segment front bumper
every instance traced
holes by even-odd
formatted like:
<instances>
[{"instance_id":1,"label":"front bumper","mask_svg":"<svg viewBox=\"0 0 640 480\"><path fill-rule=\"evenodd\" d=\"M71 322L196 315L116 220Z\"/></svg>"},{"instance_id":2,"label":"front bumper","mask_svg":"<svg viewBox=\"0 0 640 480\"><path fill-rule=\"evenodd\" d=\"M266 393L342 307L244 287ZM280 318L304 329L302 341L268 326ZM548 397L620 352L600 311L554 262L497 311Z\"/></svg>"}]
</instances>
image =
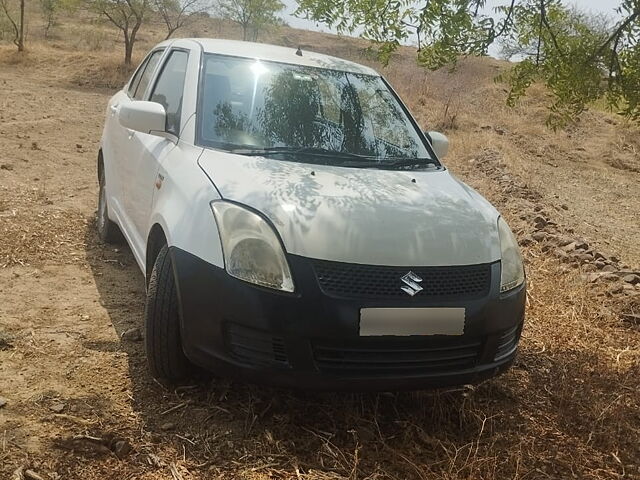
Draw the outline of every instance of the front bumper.
<instances>
[{"instance_id":1,"label":"front bumper","mask_svg":"<svg viewBox=\"0 0 640 480\"><path fill-rule=\"evenodd\" d=\"M342 298L323 293L310 260L292 255L288 257L296 288L296 293L284 293L254 286L230 276L222 269L175 247L170 247L181 312L181 334L185 354L194 364L218 374L253 382L307 389L346 390L393 390L431 388L472 383L497 375L507 369L514 359L524 319L525 284L503 295L499 291L499 262L491 265L491 285L486 296L467 300L402 297L387 300ZM359 337L360 309L380 307L462 307L466 308L464 334L460 336Z\"/></svg>"}]
</instances>

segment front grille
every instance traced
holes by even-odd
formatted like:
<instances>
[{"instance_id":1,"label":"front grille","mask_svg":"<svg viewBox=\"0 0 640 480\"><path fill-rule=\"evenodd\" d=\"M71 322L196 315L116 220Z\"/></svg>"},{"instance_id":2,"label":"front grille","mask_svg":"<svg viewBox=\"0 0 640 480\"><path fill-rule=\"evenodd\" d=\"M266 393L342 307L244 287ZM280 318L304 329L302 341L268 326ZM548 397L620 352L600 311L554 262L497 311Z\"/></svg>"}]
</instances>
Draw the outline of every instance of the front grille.
<instances>
[{"instance_id":1,"label":"front grille","mask_svg":"<svg viewBox=\"0 0 640 480\"><path fill-rule=\"evenodd\" d=\"M335 375L360 376L404 375L436 373L460 370L473 367L477 361L482 341L454 339L437 339L411 338L401 339L379 338L358 338L350 340L318 341L314 343L314 356L316 364L321 372Z\"/></svg>"},{"instance_id":2,"label":"front grille","mask_svg":"<svg viewBox=\"0 0 640 480\"><path fill-rule=\"evenodd\" d=\"M519 338L520 329L520 325L516 325L516 326L506 331L500 336L496 353L493 361L498 361L507 357L514 352L517 347L518 342Z\"/></svg>"},{"instance_id":3,"label":"front grille","mask_svg":"<svg viewBox=\"0 0 640 480\"><path fill-rule=\"evenodd\" d=\"M289 367L288 357L286 352L283 338L270 335L268 333L235 324L228 324L226 330L226 338L227 346L233 357L242 363L254 366L281 367Z\"/></svg>"},{"instance_id":4,"label":"front grille","mask_svg":"<svg viewBox=\"0 0 640 480\"><path fill-rule=\"evenodd\" d=\"M436 297L477 298L485 296L489 293L491 281L491 264L485 264L466 266L426 267L405 267L364 265L318 260L314 260L313 265L318 282L323 292L329 295L342 297L373 298L410 298L402 288L405 284L400 279L410 271L422 279L419 284L422 290L415 294L414 298Z\"/></svg>"}]
</instances>

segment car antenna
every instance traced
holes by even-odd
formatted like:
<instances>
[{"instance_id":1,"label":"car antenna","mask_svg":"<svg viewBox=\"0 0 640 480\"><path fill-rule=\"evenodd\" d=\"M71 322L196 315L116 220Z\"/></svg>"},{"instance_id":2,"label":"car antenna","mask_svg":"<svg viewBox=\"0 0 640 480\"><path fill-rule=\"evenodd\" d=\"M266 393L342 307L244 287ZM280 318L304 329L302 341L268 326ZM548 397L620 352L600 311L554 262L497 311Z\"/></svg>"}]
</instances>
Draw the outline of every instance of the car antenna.
<instances>
[{"instance_id":1,"label":"car antenna","mask_svg":"<svg viewBox=\"0 0 640 480\"><path fill-rule=\"evenodd\" d=\"M303 56L303 54L300 46L299 45L295 54L298 56Z\"/></svg>"}]
</instances>

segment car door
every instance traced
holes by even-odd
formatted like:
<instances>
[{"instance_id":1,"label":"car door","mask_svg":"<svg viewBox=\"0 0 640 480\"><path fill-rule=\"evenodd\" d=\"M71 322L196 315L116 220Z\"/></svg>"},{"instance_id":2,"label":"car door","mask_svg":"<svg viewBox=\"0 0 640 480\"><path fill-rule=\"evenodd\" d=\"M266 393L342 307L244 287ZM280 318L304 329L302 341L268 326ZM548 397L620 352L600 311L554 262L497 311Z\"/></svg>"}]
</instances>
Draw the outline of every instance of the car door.
<instances>
[{"instance_id":1,"label":"car door","mask_svg":"<svg viewBox=\"0 0 640 480\"><path fill-rule=\"evenodd\" d=\"M117 113L120 106L129 102L142 99L147 90L148 85L165 49L161 48L150 52L137 69L128 85L111 98L108 106L103 148L107 178L109 208L117 215L120 222L124 227L125 235L129 225L127 213L124 209L124 193L126 189L128 179L125 173L127 168L129 140L132 131L119 124Z\"/></svg>"},{"instance_id":2,"label":"car door","mask_svg":"<svg viewBox=\"0 0 640 480\"><path fill-rule=\"evenodd\" d=\"M154 193L157 187L159 166L168 153L176 146L176 141L180 134L182 105L188 55L188 51L173 47L167 54L145 99L163 105L166 112L166 122L165 129L168 138L133 131L128 140L126 167L124 171L127 176L127 186L124 197L126 210L131 220L135 237L131 239L140 259L144 258L152 204Z\"/></svg>"}]
</instances>

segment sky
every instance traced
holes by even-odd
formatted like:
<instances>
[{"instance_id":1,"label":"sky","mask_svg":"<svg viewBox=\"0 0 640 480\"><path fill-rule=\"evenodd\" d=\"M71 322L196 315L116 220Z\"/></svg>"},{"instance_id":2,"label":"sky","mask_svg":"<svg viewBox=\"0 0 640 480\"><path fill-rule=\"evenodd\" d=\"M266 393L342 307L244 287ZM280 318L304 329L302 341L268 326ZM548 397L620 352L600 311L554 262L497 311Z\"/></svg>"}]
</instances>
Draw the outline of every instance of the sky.
<instances>
[{"instance_id":1,"label":"sky","mask_svg":"<svg viewBox=\"0 0 640 480\"><path fill-rule=\"evenodd\" d=\"M616 8L620 5L621 0L568 0L563 2L568 5L574 5L582 10L589 11L596 14L605 14L614 17ZM283 0L286 6L284 20L291 26L295 28L314 30L325 32L330 32L335 33L325 25L318 25L311 21L294 17L292 13L296 10L297 4L295 0ZM491 12L495 6L508 4L508 0L487 0L487 4L485 8L486 12Z\"/></svg>"}]
</instances>

